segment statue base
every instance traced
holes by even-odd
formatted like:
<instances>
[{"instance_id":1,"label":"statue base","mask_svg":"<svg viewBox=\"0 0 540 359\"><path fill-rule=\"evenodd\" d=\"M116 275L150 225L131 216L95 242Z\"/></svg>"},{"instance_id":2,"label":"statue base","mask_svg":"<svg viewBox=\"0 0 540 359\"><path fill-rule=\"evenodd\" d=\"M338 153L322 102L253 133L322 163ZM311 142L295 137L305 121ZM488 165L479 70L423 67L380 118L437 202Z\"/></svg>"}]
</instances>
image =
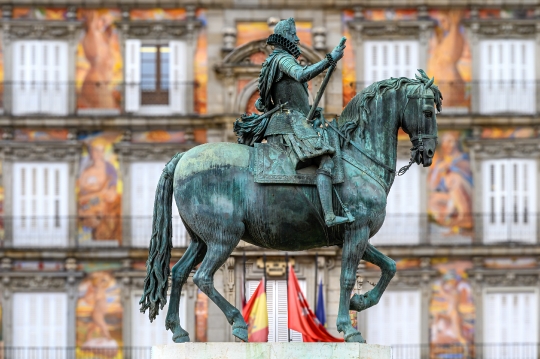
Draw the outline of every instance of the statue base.
<instances>
[{"instance_id":1,"label":"statue base","mask_svg":"<svg viewBox=\"0 0 540 359\"><path fill-rule=\"evenodd\" d=\"M270 343L255 343L214 342L210 343L186 343L152 346L152 359L391 359L391 347L370 344L348 343L288 343L284 342Z\"/></svg>"}]
</instances>

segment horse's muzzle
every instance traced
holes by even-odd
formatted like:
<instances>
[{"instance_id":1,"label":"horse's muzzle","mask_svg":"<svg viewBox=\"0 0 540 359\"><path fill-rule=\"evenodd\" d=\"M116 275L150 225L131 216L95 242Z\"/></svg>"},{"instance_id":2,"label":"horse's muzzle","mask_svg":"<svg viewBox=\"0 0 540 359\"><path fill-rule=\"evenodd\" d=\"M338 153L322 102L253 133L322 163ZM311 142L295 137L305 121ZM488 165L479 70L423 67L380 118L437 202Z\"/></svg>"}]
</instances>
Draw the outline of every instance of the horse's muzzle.
<instances>
[{"instance_id":1,"label":"horse's muzzle","mask_svg":"<svg viewBox=\"0 0 540 359\"><path fill-rule=\"evenodd\" d=\"M411 156L415 162L419 165L422 164L424 168L431 166L434 154L435 154L435 149L437 145L437 141L432 139L426 139L422 144L413 143L414 147L411 151Z\"/></svg>"}]
</instances>

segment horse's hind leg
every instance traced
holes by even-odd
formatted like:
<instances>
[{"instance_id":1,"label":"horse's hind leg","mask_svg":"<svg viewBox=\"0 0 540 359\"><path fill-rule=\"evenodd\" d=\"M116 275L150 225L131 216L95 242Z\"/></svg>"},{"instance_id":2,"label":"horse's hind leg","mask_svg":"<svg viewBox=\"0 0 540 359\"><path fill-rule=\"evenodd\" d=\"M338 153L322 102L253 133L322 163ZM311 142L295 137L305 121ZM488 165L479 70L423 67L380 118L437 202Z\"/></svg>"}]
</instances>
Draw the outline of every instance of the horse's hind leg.
<instances>
[{"instance_id":1,"label":"horse's hind leg","mask_svg":"<svg viewBox=\"0 0 540 359\"><path fill-rule=\"evenodd\" d=\"M350 301L350 297L356 281L356 272L357 268L366 246L368 239L369 229L365 227L347 234L343 245L342 258L342 264L340 280L340 298L337 322L337 330L344 333L344 338L346 342L358 342L363 343L365 341L361 334L352 326L351 319L349 313Z\"/></svg>"},{"instance_id":2,"label":"horse's hind leg","mask_svg":"<svg viewBox=\"0 0 540 359\"><path fill-rule=\"evenodd\" d=\"M215 272L223 265L239 242L240 236L233 238L229 236L219 235L220 243L207 242L208 246L208 251L201 265L195 274L193 278L194 283L220 308L233 328L232 334L238 338L246 342L248 341L247 326L240 312L232 305L215 289L213 281Z\"/></svg>"},{"instance_id":3,"label":"horse's hind leg","mask_svg":"<svg viewBox=\"0 0 540 359\"><path fill-rule=\"evenodd\" d=\"M187 279L192 269L201 262L205 255L207 250L207 246L201 239L192 241L184 254L178 262L172 267L172 281L170 299L168 311L165 323L166 329L170 329L173 333L173 341L177 343L186 342L190 341L188 332L183 329L180 324L179 311L179 307L181 294L181 290Z\"/></svg>"},{"instance_id":4,"label":"horse's hind leg","mask_svg":"<svg viewBox=\"0 0 540 359\"><path fill-rule=\"evenodd\" d=\"M351 298L350 309L360 312L378 303L382 295L396 272L396 265L395 261L383 254L372 245L369 243L363 256L363 259L378 266L382 272L381 278L373 289L362 295L356 294Z\"/></svg>"}]
</instances>

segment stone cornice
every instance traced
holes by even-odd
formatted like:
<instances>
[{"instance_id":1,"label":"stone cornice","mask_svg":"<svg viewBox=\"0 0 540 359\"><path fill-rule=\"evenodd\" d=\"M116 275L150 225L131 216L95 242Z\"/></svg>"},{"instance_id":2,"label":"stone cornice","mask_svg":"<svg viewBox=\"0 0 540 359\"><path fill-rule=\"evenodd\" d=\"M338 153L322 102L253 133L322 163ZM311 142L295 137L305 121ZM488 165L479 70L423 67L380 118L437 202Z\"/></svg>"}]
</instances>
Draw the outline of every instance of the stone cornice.
<instances>
[{"instance_id":1,"label":"stone cornice","mask_svg":"<svg viewBox=\"0 0 540 359\"><path fill-rule=\"evenodd\" d=\"M524 157L528 158L540 155L540 141L536 138L529 139L470 139L465 142L474 150L475 154L478 158L487 157L485 158Z\"/></svg>"},{"instance_id":2,"label":"stone cornice","mask_svg":"<svg viewBox=\"0 0 540 359\"><path fill-rule=\"evenodd\" d=\"M357 19L351 21L347 24L352 31L354 31L362 37L366 39L388 39L397 38L401 39L408 38L420 39L423 32L434 27L434 20L409 20L395 21L391 20L381 21L369 21Z\"/></svg>"},{"instance_id":3,"label":"stone cornice","mask_svg":"<svg viewBox=\"0 0 540 359\"><path fill-rule=\"evenodd\" d=\"M201 22L196 19L187 19L185 20L141 20L121 21L116 23L117 27L121 30L126 38L147 39L153 40L160 39L169 39L174 40L193 33L197 29L201 27Z\"/></svg>"},{"instance_id":4,"label":"stone cornice","mask_svg":"<svg viewBox=\"0 0 540 359\"><path fill-rule=\"evenodd\" d=\"M466 271L472 280L479 284L486 286L538 286L540 283L540 268L522 269L498 269L474 268Z\"/></svg>"},{"instance_id":5,"label":"stone cornice","mask_svg":"<svg viewBox=\"0 0 540 359\"><path fill-rule=\"evenodd\" d=\"M487 38L532 37L539 33L540 33L540 21L537 19L471 19L464 21L464 25L469 28L472 33L483 38Z\"/></svg>"},{"instance_id":6,"label":"stone cornice","mask_svg":"<svg viewBox=\"0 0 540 359\"><path fill-rule=\"evenodd\" d=\"M161 160L165 161L171 158L175 153L185 151L199 144L193 142L187 143L135 143L122 141L114 145L114 151L120 155L123 161L133 162L134 161L146 161L144 160L152 161Z\"/></svg>"},{"instance_id":7,"label":"stone cornice","mask_svg":"<svg viewBox=\"0 0 540 359\"><path fill-rule=\"evenodd\" d=\"M438 271L434 269L430 268L424 268L420 269L416 269L398 270L391 282L392 287L414 287L418 288L422 283L427 283L429 282L438 275ZM366 280L372 283L377 281L381 274L379 271L369 270L362 270L358 274Z\"/></svg>"},{"instance_id":8,"label":"stone cornice","mask_svg":"<svg viewBox=\"0 0 540 359\"><path fill-rule=\"evenodd\" d=\"M3 141L0 141L0 154L4 160L14 161L18 160L33 161L78 161L80 155L82 151L82 143L75 140L70 140L66 141L44 142Z\"/></svg>"},{"instance_id":9,"label":"stone cornice","mask_svg":"<svg viewBox=\"0 0 540 359\"><path fill-rule=\"evenodd\" d=\"M79 21L51 21L29 20L2 20L1 22L3 30L9 40L13 41L18 40L44 39L63 40L69 40L74 39L77 33L82 27L82 23Z\"/></svg>"}]
</instances>

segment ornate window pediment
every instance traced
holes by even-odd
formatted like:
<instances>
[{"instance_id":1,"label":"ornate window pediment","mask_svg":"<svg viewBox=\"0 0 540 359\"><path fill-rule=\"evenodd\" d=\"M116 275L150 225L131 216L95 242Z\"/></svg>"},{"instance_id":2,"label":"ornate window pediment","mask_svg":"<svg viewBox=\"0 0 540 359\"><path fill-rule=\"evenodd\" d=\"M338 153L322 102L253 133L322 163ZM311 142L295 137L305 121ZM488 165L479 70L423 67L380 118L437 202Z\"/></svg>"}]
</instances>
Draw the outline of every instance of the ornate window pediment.
<instances>
[{"instance_id":1,"label":"ornate window pediment","mask_svg":"<svg viewBox=\"0 0 540 359\"><path fill-rule=\"evenodd\" d=\"M21 160L28 161L61 161L78 162L82 149L82 143L72 140L74 141L50 142L31 142L31 143L19 141L0 141L0 154L4 160L13 161Z\"/></svg>"},{"instance_id":2,"label":"ornate window pediment","mask_svg":"<svg viewBox=\"0 0 540 359\"><path fill-rule=\"evenodd\" d=\"M185 20L133 20L128 20L117 22L117 26L124 33L127 38L146 39L153 40L160 39L177 39L186 35L190 35L197 29L201 27L201 23L199 20L189 18Z\"/></svg>"},{"instance_id":3,"label":"ornate window pediment","mask_svg":"<svg viewBox=\"0 0 540 359\"><path fill-rule=\"evenodd\" d=\"M487 159L517 157L531 158L531 156L538 155L540 154L540 145L537 138L525 139L515 138L517 139L507 139L503 140L499 139L475 139L467 140L467 144L474 149L475 155L477 159Z\"/></svg>"},{"instance_id":4,"label":"ornate window pediment","mask_svg":"<svg viewBox=\"0 0 540 359\"><path fill-rule=\"evenodd\" d=\"M515 269L511 271L504 269L495 269L497 270L482 268L474 268L467 271L470 277L478 284L490 286L498 286L502 287L515 286L537 286L540 282L540 271L534 268L528 269Z\"/></svg>"},{"instance_id":5,"label":"ornate window pediment","mask_svg":"<svg viewBox=\"0 0 540 359\"><path fill-rule=\"evenodd\" d=\"M531 37L540 32L540 22L536 19L473 19L464 21L464 25L468 27L473 34L486 38L517 37Z\"/></svg>"},{"instance_id":6,"label":"ornate window pediment","mask_svg":"<svg viewBox=\"0 0 540 359\"><path fill-rule=\"evenodd\" d=\"M2 23L4 31L6 34L8 39L12 41L26 39L68 40L74 39L77 33L82 27L82 22L78 21L50 21L28 20L3 20Z\"/></svg>"},{"instance_id":7,"label":"ornate window pediment","mask_svg":"<svg viewBox=\"0 0 540 359\"><path fill-rule=\"evenodd\" d=\"M348 23L349 28L354 31L363 38L384 39L395 39L412 38L419 39L423 33L433 28L434 24L433 20L409 20L395 21L391 20L379 21L368 21L360 19L356 19L349 22Z\"/></svg>"}]
</instances>

